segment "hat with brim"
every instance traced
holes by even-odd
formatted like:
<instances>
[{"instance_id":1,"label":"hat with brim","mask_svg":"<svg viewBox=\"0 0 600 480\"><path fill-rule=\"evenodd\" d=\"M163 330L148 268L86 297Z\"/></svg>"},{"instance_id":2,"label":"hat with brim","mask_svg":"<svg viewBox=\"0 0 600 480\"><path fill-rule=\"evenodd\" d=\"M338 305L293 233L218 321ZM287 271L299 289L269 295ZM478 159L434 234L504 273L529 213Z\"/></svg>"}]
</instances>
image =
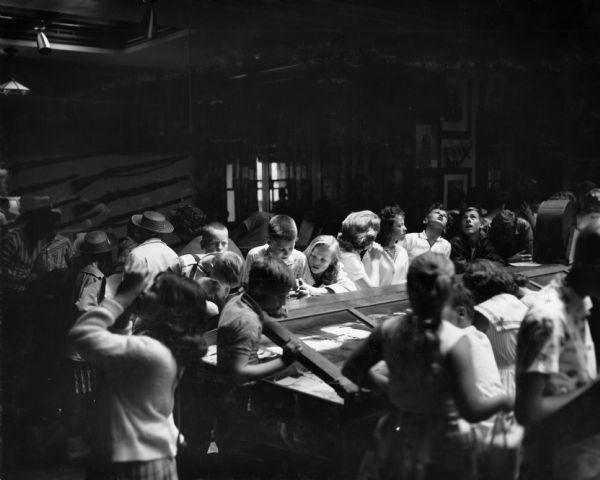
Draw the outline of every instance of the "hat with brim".
<instances>
[{"instance_id":1,"label":"hat with brim","mask_svg":"<svg viewBox=\"0 0 600 480\"><path fill-rule=\"evenodd\" d=\"M23 219L36 215L44 215L53 216L57 221L63 216L59 208L52 208L51 198L47 196L23 195L19 201L19 206L20 218Z\"/></svg>"},{"instance_id":2,"label":"hat with brim","mask_svg":"<svg viewBox=\"0 0 600 480\"><path fill-rule=\"evenodd\" d=\"M83 240L79 246L79 250L84 254L88 255L99 254L113 251L118 245L116 236L111 233L107 233L103 231L93 231L86 234Z\"/></svg>"},{"instance_id":3,"label":"hat with brim","mask_svg":"<svg viewBox=\"0 0 600 480\"><path fill-rule=\"evenodd\" d=\"M167 234L173 232L174 228L172 224L168 221L164 215L158 212L150 211L146 211L141 214L136 214L131 217L131 221L135 226L148 231L160 234Z\"/></svg>"}]
</instances>

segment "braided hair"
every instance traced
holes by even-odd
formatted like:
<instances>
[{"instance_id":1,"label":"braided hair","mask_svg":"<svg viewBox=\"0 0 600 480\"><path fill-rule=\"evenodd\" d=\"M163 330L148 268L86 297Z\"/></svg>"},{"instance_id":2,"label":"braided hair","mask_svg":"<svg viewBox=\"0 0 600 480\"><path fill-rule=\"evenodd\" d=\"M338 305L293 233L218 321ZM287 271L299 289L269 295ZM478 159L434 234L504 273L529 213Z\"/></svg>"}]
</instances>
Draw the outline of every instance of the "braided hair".
<instances>
[{"instance_id":1,"label":"braided hair","mask_svg":"<svg viewBox=\"0 0 600 480\"><path fill-rule=\"evenodd\" d=\"M450 299L452 291L452 280L454 269L452 262L443 255L431 252L427 252L414 258L409 267L407 278L407 290L411 308L397 334L398 356L401 364L413 367L404 370L415 372L423 376L423 381L436 384L442 369L443 360L440 350L439 330L442 318L442 310Z\"/></svg>"}]
</instances>

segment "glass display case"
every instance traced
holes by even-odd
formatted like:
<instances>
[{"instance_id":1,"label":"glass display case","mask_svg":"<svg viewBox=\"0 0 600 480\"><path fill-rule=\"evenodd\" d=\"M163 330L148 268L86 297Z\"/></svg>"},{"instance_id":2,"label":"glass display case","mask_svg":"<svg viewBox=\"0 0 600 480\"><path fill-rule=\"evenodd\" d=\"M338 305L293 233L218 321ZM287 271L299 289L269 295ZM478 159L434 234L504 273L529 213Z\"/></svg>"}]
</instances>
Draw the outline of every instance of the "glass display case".
<instances>
[{"instance_id":1,"label":"glass display case","mask_svg":"<svg viewBox=\"0 0 600 480\"><path fill-rule=\"evenodd\" d=\"M403 315L408 306L408 297L405 286L389 286L354 292L289 300L287 318L277 320L277 325L304 342L303 353L311 358L301 360L276 376L248 384L236 402L236 415L235 436L241 450L265 449L304 458L308 461L320 462L335 471L345 472L346 478L353 477L361 457L371 439L371 435L377 420L388 406L385 395L366 392L352 401L343 400L332 386L344 363L356 346L367 337L375 326L391 316ZM206 443L214 424L219 402L211 393L218 390L216 330L206 333L209 348L199 367L191 376L194 380L184 388L184 406L190 412L182 422L183 434L192 435ZM558 271L566 271L567 267L560 265L514 269L530 278L530 288L535 291L548 282ZM259 359L269 360L282 354L277 340L265 327L259 350Z\"/></svg>"}]
</instances>

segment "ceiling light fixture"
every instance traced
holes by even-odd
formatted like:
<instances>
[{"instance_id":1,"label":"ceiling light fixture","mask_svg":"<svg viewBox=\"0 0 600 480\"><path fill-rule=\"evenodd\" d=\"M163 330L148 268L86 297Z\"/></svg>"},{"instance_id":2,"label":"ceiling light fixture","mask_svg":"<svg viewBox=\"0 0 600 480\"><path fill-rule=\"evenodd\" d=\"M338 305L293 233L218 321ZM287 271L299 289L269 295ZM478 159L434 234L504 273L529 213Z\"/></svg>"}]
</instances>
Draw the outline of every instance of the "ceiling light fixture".
<instances>
[{"instance_id":1,"label":"ceiling light fixture","mask_svg":"<svg viewBox=\"0 0 600 480\"><path fill-rule=\"evenodd\" d=\"M4 95L26 95L32 92L30 89L17 81L11 72L10 79L6 82L0 85L0 93ZM10 64L14 55L18 51L13 47L8 47L3 50L8 55L9 71L10 69Z\"/></svg>"},{"instance_id":2,"label":"ceiling light fixture","mask_svg":"<svg viewBox=\"0 0 600 480\"><path fill-rule=\"evenodd\" d=\"M45 26L42 22L42 25L34 28L37 32L37 46L38 52L42 55L46 55L51 53L52 49L49 41L47 37L44 32Z\"/></svg>"},{"instance_id":3,"label":"ceiling light fixture","mask_svg":"<svg viewBox=\"0 0 600 480\"><path fill-rule=\"evenodd\" d=\"M146 39L150 40L155 38L156 32L156 13L153 5L155 0L142 0L146 5L146 7L142 21L143 34Z\"/></svg>"}]
</instances>

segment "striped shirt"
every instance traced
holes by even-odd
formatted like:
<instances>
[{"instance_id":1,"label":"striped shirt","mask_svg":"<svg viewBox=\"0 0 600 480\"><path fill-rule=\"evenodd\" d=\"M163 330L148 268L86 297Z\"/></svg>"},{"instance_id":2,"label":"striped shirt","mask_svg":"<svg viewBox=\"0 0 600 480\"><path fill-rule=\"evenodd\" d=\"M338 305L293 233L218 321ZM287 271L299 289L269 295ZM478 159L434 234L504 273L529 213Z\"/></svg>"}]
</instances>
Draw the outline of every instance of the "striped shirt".
<instances>
[{"instance_id":1,"label":"striped shirt","mask_svg":"<svg viewBox=\"0 0 600 480\"><path fill-rule=\"evenodd\" d=\"M527 308L516 296L509 294L499 294L475 306L475 311L486 318L491 323L485 333L489 339L500 374L504 389L510 394L516 393L515 376L517 349L517 338L520 326L527 312Z\"/></svg>"},{"instance_id":2,"label":"striped shirt","mask_svg":"<svg viewBox=\"0 0 600 480\"><path fill-rule=\"evenodd\" d=\"M0 250L0 267L2 274L4 287L8 290L19 293L23 293L26 288L26 281L32 273L36 259L41 252L45 250L46 244L44 241L39 241L31 247L27 243L25 238L24 227L20 226L9 231L4 238Z\"/></svg>"}]
</instances>

